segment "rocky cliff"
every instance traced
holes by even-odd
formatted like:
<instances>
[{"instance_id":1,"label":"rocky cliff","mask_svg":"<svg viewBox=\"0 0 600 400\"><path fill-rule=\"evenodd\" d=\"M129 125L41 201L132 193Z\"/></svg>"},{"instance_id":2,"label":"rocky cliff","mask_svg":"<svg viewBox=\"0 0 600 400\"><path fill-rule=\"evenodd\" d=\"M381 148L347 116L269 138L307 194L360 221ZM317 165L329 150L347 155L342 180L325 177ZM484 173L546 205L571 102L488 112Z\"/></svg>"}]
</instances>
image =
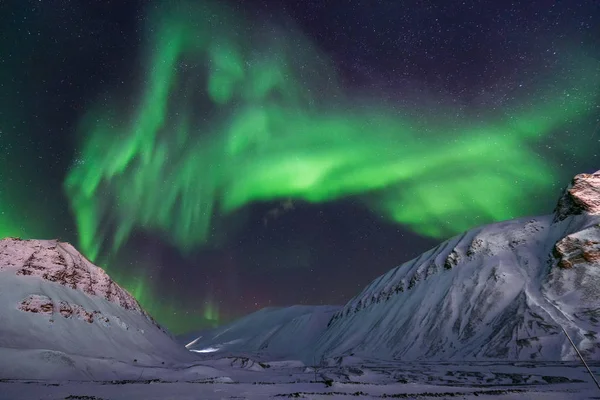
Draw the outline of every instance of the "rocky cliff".
<instances>
[{"instance_id":1,"label":"rocky cliff","mask_svg":"<svg viewBox=\"0 0 600 400\"><path fill-rule=\"evenodd\" d=\"M555 212L555 221L560 221L570 216L583 214L596 215L600 214L600 170L592 174L579 174L575 176L569 186L565 189L564 193L558 202Z\"/></svg>"}]
</instances>

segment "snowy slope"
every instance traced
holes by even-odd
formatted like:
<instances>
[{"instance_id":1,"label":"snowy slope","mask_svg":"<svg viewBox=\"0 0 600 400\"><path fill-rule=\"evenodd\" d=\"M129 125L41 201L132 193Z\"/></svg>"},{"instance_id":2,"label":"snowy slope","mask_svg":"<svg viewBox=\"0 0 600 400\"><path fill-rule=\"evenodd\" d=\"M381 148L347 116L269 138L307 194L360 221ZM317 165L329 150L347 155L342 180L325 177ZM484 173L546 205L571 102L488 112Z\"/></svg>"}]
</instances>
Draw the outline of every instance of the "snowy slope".
<instances>
[{"instance_id":1,"label":"snowy slope","mask_svg":"<svg viewBox=\"0 0 600 400\"><path fill-rule=\"evenodd\" d=\"M271 359L301 359L309 353L307 349L325 329L328 322L332 316L341 307L335 306L293 306L285 308L266 308L242 318L228 325L199 333L197 338L187 345L188 350L205 353L214 353L217 357L231 354L256 356Z\"/></svg>"},{"instance_id":2,"label":"snowy slope","mask_svg":"<svg viewBox=\"0 0 600 400\"><path fill-rule=\"evenodd\" d=\"M179 362L191 361L197 359L182 347L148 315L142 310L136 300L112 281L102 269L90 263L69 244L55 241L5 239L0 241L0 348L2 354L0 364L0 377L12 376L15 372L15 363L20 362L16 350L25 352L39 363L46 363L54 368L63 367L74 367L73 356L140 365L169 365Z\"/></svg>"},{"instance_id":3,"label":"snowy slope","mask_svg":"<svg viewBox=\"0 0 600 400\"><path fill-rule=\"evenodd\" d=\"M587 359L600 360L600 203L600 173L577 175L560 199L554 213L546 216L508 221L477 228L443 242L435 248L377 278L359 294L337 311L333 307L320 315L319 320L327 313L334 313L326 325L313 322L318 314L308 309L303 316L298 308L261 310L227 326L205 334L189 349L236 355L261 355L265 357L287 357L309 361L352 355L356 357L401 360L569 360L577 357L563 332L564 326Z\"/></svg>"},{"instance_id":4,"label":"snowy slope","mask_svg":"<svg viewBox=\"0 0 600 400\"><path fill-rule=\"evenodd\" d=\"M565 327L579 348L590 359L600 360L600 215L600 172L592 175L578 175L562 197L553 215L509 221L474 229L441 244L435 248L379 277L334 315L327 328L314 347L318 357L350 355L408 360L437 359L567 360L577 357L560 327Z\"/></svg>"}]
</instances>

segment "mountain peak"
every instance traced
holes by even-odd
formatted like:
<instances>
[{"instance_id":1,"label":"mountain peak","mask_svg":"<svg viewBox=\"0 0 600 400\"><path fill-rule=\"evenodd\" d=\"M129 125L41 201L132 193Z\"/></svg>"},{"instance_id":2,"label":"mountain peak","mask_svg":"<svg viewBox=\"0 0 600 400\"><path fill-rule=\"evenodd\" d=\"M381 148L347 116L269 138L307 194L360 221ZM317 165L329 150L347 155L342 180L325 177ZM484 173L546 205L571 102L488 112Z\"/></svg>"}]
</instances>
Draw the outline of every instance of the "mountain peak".
<instances>
[{"instance_id":1,"label":"mountain peak","mask_svg":"<svg viewBox=\"0 0 600 400\"><path fill-rule=\"evenodd\" d=\"M592 174L579 174L574 177L570 185L566 188L557 205L554 211L555 215L554 222L561 221L570 216L585 213L592 215L600 215L600 170Z\"/></svg>"}]
</instances>

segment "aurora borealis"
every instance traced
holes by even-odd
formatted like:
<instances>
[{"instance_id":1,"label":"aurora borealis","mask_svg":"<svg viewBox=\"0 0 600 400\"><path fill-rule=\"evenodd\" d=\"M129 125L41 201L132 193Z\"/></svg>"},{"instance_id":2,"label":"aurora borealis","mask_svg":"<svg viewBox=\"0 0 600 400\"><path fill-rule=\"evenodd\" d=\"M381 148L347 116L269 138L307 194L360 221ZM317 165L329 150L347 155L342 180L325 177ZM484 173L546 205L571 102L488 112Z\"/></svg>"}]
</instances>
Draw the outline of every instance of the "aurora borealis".
<instances>
[{"instance_id":1,"label":"aurora borealis","mask_svg":"<svg viewBox=\"0 0 600 400\"><path fill-rule=\"evenodd\" d=\"M400 8L396 1L366 6L352 0L345 6L305 4L287 1L135 1L128 5L95 5L95 13L81 5L51 10L32 1L9 5L4 17L15 28L6 40L0 71L7 96L0 100L0 139L5 150L1 160L0 235L68 239L132 293L156 318L177 333L229 319L268 305L342 302L375 276L455 234L484 223L550 212L561 187L575 173L598 169L600 83L599 10L593 1L541 10L541 1L515 8L477 4L425 7L415 4ZM63 20L59 33L48 34L48 22ZM264 223L265 215L276 215L276 221Z\"/></svg>"}]
</instances>

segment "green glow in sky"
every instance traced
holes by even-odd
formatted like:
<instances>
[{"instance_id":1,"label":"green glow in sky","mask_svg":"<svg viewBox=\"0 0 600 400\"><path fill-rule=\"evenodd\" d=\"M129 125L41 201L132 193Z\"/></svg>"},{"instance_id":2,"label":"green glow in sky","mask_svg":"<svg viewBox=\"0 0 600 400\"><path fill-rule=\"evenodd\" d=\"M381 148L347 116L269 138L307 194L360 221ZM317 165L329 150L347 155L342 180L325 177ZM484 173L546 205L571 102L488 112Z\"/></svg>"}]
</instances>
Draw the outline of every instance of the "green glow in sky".
<instances>
[{"instance_id":1,"label":"green glow in sky","mask_svg":"<svg viewBox=\"0 0 600 400\"><path fill-rule=\"evenodd\" d=\"M176 334L187 333L192 330L215 327L223 322L219 314L218 304L208 297L204 303L203 310L191 309L180 302L173 296L156 296L157 290L154 282L146 276L143 271L133 271L129 268L125 268L114 261L109 267L104 267L105 271L110 275L112 279L127 290L130 294L136 298L142 307L162 325L168 328L171 333Z\"/></svg>"},{"instance_id":2,"label":"green glow in sky","mask_svg":"<svg viewBox=\"0 0 600 400\"><path fill-rule=\"evenodd\" d=\"M253 202L292 198L312 203L328 202L352 196L364 202L377 214L429 237L444 238L480 224L526 215L531 208L530 194L554 195L557 171L536 150L561 125L587 117L598 90L598 65L582 60L573 76L557 78L544 89L531 88L518 95L524 99L476 117L440 104L439 109L404 110L373 102L362 104L344 92L327 60L302 36L256 30L226 9L206 4L197 8L180 4L174 9L158 9L151 15L142 92L138 103L129 110L103 104L91 109L81 125L82 162L73 165L64 183L77 221L81 250L92 259L121 248L134 228L161 232L183 251L208 242L220 217Z\"/></svg>"}]
</instances>

